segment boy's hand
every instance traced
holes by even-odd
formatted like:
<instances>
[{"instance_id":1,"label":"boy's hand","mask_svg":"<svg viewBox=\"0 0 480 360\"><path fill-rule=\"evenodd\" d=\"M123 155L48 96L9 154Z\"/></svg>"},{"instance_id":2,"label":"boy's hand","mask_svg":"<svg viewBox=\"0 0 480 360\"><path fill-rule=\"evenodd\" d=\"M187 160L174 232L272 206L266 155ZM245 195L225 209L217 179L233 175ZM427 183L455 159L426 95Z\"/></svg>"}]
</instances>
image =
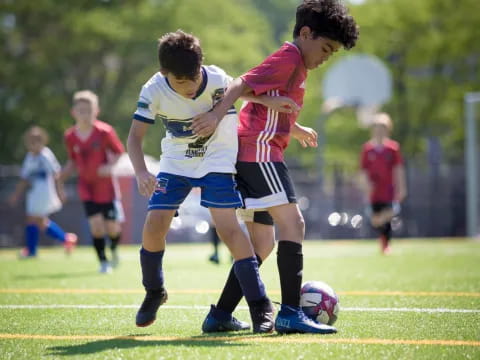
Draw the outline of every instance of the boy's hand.
<instances>
[{"instance_id":1,"label":"boy's hand","mask_svg":"<svg viewBox=\"0 0 480 360\"><path fill-rule=\"evenodd\" d=\"M218 125L220 120L215 113L211 111L209 112L195 116L192 121L191 130L192 128L193 133L201 137L207 137L214 133Z\"/></svg>"},{"instance_id":2,"label":"boy's hand","mask_svg":"<svg viewBox=\"0 0 480 360\"><path fill-rule=\"evenodd\" d=\"M155 176L147 171L141 173L138 173L136 176L138 189L141 195L146 197L150 197L154 191L156 186L157 180Z\"/></svg>"},{"instance_id":3,"label":"boy's hand","mask_svg":"<svg viewBox=\"0 0 480 360\"><path fill-rule=\"evenodd\" d=\"M299 112L301 108L297 103L290 98L285 96L262 96L262 103L267 107L272 109L277 112L288 113L292 113Z\"/></svg>"},{"instance_id":4,"label":"boy's hand","mask_svg":"<svg viewBox=\"0 0 480 360\"><path fill-rule=\"evenodd\" d=\"M303 148L305 148L309 146L312 147L318 147L318 135L316 131L314 129L307 127L302 126L298 124L296 124L292 127L292 131L291 133L294 138L298 140Z\"/></svg>"}]
</instances>

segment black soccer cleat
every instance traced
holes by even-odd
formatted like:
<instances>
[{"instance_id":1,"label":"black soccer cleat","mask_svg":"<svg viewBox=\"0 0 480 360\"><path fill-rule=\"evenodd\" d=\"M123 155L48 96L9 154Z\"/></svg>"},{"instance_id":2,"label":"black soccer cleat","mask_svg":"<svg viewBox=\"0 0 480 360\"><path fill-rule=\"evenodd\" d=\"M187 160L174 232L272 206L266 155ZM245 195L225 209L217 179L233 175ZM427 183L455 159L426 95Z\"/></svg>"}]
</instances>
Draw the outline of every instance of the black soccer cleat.
<instances>
[{"instance_id":1,"label":"black soccer cleat","mask_svg":"<svg viewBox=\"0 0 480 360\"><path fill-rule=\"evenodd\" d=\"M273 332L274 328L274 311L273 306L270 300L266 296L264 299L257 301L249 303L249 308L252 321L253 331L255 333L269 333Z\"/></svg>"},{"instance_id":2,"label":"black soccer cleat","mask_svg":"<svg viewBox=\"0 0 480 360\"><path fill-rule=\"evenodd\" d=\"M168 297L167 291L163 288L159 290L147 290L144 300L140 308L137 313L136 318L136 325L139 327L146 327L150 325L155 321L157 312L159 307L167 301Z\"/></svg>"},{"instance_id":3,"label":"black soccer cleat","mask_svg":"<svg viewBox=\"0 0 480 360\"><path fill-rule=\"evenodd\" d=\"M250 329L250 325L247 323L239 320L234 317L230 314L223 311L215 307L215 305L211 305L210 311L204 321L202 325L202 329L203 333L222 332L241 331Z\"/></svg>"}]
</instances>

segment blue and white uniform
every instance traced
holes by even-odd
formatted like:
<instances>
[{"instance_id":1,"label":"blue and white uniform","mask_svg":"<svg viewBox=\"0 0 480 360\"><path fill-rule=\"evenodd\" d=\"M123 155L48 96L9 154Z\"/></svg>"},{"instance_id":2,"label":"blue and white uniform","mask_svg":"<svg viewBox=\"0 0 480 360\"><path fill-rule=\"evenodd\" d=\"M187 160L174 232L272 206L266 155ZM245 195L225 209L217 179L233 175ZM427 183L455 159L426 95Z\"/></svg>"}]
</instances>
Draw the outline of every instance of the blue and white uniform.
<instances>
[{"instance_id":1,"label":"blue and white uniform","mask_svg":"<svg viewBox=\"0 0 480 360\"><path fill-rule=\"evenodd\" d=\"M47 216L61 209L62 205L57 193L55 182L55 175L60 171L61 167L52 151L48 147L44 147L39 154L35 154L28 152L23 163L21 171L21 177L30 183L30 187L26 193L26 211L27 215L36 216Z\"/></svg>"},{"instance_id":2,"label":"blue and white uniform","mask_svg":"<svg viewBox=\"0 0 480 360\"><path fill-rule=\"evenodd\" d=\"M177 209L193 187L201 187L202 191L201 205L207 207L218 207L233 208L241 206L233 175L236 171L235 166L238 148L237 129L238 117L233 107L222 120L213 134L207 138L198 137L190 129L193 117L211 110L222 98L228 83L233 79L217 66L202 66L203 81L195 97L191 99L182 96L173 90L166 77L159 72L155 74L146 82L141 91L134 116L134 120L154 124L157 118L161 120L166 130L166 134L161 144L160 172L157 177L157 186L149 204L149 209Z\"/></svg>"}]
</instances>

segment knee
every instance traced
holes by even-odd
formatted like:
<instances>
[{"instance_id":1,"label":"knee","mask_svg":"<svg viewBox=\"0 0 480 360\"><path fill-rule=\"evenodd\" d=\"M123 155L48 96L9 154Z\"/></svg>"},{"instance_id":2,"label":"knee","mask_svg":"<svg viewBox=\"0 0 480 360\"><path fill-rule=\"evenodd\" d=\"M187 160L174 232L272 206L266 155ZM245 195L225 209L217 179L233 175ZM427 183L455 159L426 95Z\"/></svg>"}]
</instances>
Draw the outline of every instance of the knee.
<instances>
[{"instance_id":1,"label":"knee","mask_svg":"<svg viewBox=\"0 0 480 360\"><path fill-rule=\"evenodd\" d=\"M170 225L170 221L164 216L158 215L160 214L156 214L148 213L144 226L144 232L147 236L157 238L163 238L166 234L168 230Z\"/></svg>"},{"instance_id":2,"label":"knee","mask_svg":"<svg viewBox=\"0 0 480 360\"><path fill-rule=\"evenodd\" d=\"M304 237L305 231L305 222L303 217L300 213L299 215L285 223L280 225L280 232L282 237L287 236L293 240L293 238L299 238L301 241Z\"/></svg>"},{"instance_id":3,"label":"knee","mask_svg":"<svg viewBox=\"0 0 480 360\"><path fill-rule=\"evenodd\" d=\"M104 227L98 226L91 226L91 233L94 238L97 238L104 237L106 234Z\"/></svg>"}]
</instances>

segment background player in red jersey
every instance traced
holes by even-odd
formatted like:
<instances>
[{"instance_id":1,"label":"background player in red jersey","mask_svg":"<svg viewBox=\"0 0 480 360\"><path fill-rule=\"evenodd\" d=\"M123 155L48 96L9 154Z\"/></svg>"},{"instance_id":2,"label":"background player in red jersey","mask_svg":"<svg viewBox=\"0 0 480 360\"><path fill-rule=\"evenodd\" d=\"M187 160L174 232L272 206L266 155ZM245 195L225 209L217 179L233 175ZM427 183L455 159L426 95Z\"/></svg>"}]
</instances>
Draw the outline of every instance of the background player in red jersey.
<instances>
[{"instance_id":1,"label":"background player in red jersey","mask_svg":"<svg viewBox=\"0 0 480 360\"><path fill-rule=\"evenodd\" d=\"M275 322L276 331L280 333L333 333L337 330L330 326L320 324L307 318L300 307L300 294L303 266L302 244L305 230L303 217L297 204L293 185L284 161L283 152L288 145L291 133L300 138L302 143L310 144L316 141L315 134L311 129L299 127L296 123L298 114L293 107L290 113L282 113L261 104L249 102L240 110L239 139L239 151L237 165L237 182L246 208L250 214L254 211L261 212L250 216L250 236L258 256L263 260L272 251L273 220L279 232L277 262L280 279L282 304ZM349 49L354 46L358 36L358 30L354 20L340 1L332 0L305 0L297 9L292 43L288 42L257 66L230 84L224 98L213 111L194 118L192 129L199 135L206 136L213 131L233 103L241 96L266 94L272 96L288 97L301 107L303 100L307 71L316 68L342 47ZM233 311L238 294L235 288L235 274L231 272L216 308L225 312ZM211 322L216 315L213 309L203 324ZM297 132L303 133L300 137Z\"/></svg>"},{"instance_id":2,"label":"background player in red jersey","mask_svg":"<svg viewBox=\"0 0 480 360\"><path fill-rule=\"evenodd\" d=\"M99 108L97 95L88 90L76 92L73 97L73 104L71 113L76 122L74 126L66 130L64 137L68 153L69 159L62 172L62 178L68 177L75 169L78 174L78 189L80 198L83 202L93 239L93 243L101 265L99 272L106 273L111 272L111 266L115 267L118 263L117 245L120 239L120 222L124 219L119 199L119 194L112 176L112 169L119 157L124 151L124 147L112 126L97 119ZM105 238L107 234L111 241L112 263L108 262L105 252Z\"/></svg>"},{"instance_id":3,"label":"background player in red jersey","mask_svg":"<svg viewBox=\"0 0 480 360\"><path fill-rule=\"evenodd\" d=\"M363 146L361 154L361 165L363 181L365 193L370 203L371 217L371 223L380 233L380 241L381 251L385 254L390 252L389 244L391 237L391 221L394 216L399 210L399 205L404 199L406 195L406 188L405 173L399 144L388 137L392 129L392 122L390 116L385 113L380 113L375 115L372 124L372 138L367 142Z\"/></svg>"}]
</instances>

